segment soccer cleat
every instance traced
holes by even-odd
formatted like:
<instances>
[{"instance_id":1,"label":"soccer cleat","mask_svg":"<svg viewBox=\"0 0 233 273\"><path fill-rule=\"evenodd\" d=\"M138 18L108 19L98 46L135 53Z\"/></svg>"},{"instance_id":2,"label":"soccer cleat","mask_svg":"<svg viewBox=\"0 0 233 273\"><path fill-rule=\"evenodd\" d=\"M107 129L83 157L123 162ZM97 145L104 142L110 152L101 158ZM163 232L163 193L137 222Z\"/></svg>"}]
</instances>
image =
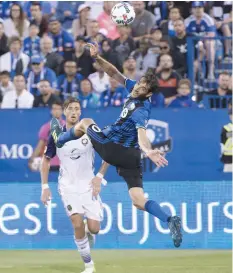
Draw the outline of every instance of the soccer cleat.
<instances>
[{"instance_id":1,"label":"soccer cleat","mask_svg":"<svg viewBox=\"0 0 233 273\"><path fill-rule=\"evenodd\" d=\"M174 246L178 248L181 245L182 241L181 224L181 220L179 216L171 216L168 222L168 226L170 230L171 234L174 244Z\"/></svg>"},{"instance_id":2,"label":"soccer cleat","mask_svg":"<svg viewBox=\"0 0 233 273\"><path fill-rule=\"evenodd\" d=\"M91 233L88 229L87 222L86 218L84 221L86 235L87 235L90 247L91 248L93 248L95 243L95 235Z\"/></svg>"},{"instance_id":3,"label":"soccer cleat","mask_svg":"<svg viewBox=\"0 0 233 273\"><path fill-rule=\"evenodd\" d=\"M88 266L86 264L86 266L85 270L80 273L95 273L96 271L94 265Z\"/></svg>"},{"instance_id":4,"label":"soccer cleat","mask_svg":"<svg viewBox=\"0 0 233 273\"><path fill-rule=\"evenodd\" d=\"M50 123L50 131L55 143L56 147L60 148L64 145L59 143L59 136L60 136L62 132L62 128L59 122L56 118L52 118L51 122Z\"/></svg>"}]
</instances>

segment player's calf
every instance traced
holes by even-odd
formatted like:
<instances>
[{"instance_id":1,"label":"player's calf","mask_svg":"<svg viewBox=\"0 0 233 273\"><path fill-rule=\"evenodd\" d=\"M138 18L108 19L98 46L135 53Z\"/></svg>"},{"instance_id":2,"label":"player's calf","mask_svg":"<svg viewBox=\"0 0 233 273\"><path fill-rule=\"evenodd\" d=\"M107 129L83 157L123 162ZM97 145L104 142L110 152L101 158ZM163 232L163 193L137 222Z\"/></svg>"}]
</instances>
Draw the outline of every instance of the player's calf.
<instances>
[{"instance_id":1,"label":"player's calf","mask_svg":"<svg viewBox=\"0 0 233 273\"><path fill-rule=\"evenodd\" d=\"M145 210L145 204L147 200L144 195L144 193L143 189L138 187L134 187L134 188L129 189L129 194L133 204L135 207L141 210Z\"/></svg>"}]
</instances>

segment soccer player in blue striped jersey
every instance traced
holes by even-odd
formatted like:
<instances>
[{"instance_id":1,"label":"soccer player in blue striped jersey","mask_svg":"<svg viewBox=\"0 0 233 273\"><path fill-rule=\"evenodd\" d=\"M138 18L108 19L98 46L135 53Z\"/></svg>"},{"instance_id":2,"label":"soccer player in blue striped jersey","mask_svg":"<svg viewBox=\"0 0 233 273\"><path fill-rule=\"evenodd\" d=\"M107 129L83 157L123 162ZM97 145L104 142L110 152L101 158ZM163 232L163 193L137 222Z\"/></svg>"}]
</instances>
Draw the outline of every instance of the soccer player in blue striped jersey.
<instances>
[{"instance_id":1,"label":"soccer player in blue striped jersey","mask_svg":"<svg viewBox=\"0 0 233 273\"><path fill-rule=\"evenodd\" d=\"M181 224L181 220L179 216L172 216L165 213L157 202L152 200L147 200L144 195L142 177L141 154L141 149L158 167L165 167L169 162L164 158L163 153L157 149L153 150L150 142L146 134L146 126L150 117L151 107L150 96L157 91L157 80L153 72L148 72L142 77L138 83L132 80L126 78L111 64L98 55L98 44L87 44L90 50L90 54L108 75L118 81L119 83L124 84L129 92L128 98L119 117L115 123L101 130L92 119L83 119L67 132L63 132L58 120L52 118L51 125L51 134L57 147L61 147L67 142L81 137L86 133L91 141L94 148L104 161L116 167L119 175L123 177L127 184L129 191L129 195L133 203L138 209L146 211L155 217L168 224L175 247L179 247L182 241Z\"/></svg>"}]
</instances>

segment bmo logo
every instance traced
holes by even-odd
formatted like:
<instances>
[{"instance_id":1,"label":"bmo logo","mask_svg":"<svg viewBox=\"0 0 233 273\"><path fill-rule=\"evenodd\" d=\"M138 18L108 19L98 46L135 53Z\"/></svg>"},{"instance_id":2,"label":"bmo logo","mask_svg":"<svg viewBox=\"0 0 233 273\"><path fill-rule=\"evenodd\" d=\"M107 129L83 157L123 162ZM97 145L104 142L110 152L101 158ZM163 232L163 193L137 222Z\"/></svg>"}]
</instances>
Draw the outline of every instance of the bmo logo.
<instances>
[{"instance_id":1,"label":"bmo logo","mask_svg":"<svg viewBox=\"0 0 233 273\"><path fill-rule=\"evenodd\" d=\"M10 146L5 144L0 144L0 159L26 159L30 158L33 152L33 149L31 145L27 144L14 144Z\"/></svg>"}]
</instances>

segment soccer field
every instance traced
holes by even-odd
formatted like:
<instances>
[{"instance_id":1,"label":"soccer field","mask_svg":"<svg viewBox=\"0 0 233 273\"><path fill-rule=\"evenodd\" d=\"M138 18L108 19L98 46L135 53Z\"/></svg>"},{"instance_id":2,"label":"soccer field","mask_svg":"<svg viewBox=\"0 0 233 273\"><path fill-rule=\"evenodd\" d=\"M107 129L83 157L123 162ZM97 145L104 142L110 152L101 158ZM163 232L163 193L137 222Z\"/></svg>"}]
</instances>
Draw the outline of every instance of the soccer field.
<instances>
[{"instance_id":1,"label":"soccer field","mask_svg":"<svg viewBox=\"0 0 233 273\"><path fill-rule=\"evenodd\" d=\"M176 273L229 273L233 271L231 270L232 260L231 251L207 250L97 250L92 252L96 265L97 272L102 273ZM49 251L12 251L2 250L0 253L0 273L78 273L84 269L77 251L59 251L55 250Z\"/></svg>"}]
</instances>

